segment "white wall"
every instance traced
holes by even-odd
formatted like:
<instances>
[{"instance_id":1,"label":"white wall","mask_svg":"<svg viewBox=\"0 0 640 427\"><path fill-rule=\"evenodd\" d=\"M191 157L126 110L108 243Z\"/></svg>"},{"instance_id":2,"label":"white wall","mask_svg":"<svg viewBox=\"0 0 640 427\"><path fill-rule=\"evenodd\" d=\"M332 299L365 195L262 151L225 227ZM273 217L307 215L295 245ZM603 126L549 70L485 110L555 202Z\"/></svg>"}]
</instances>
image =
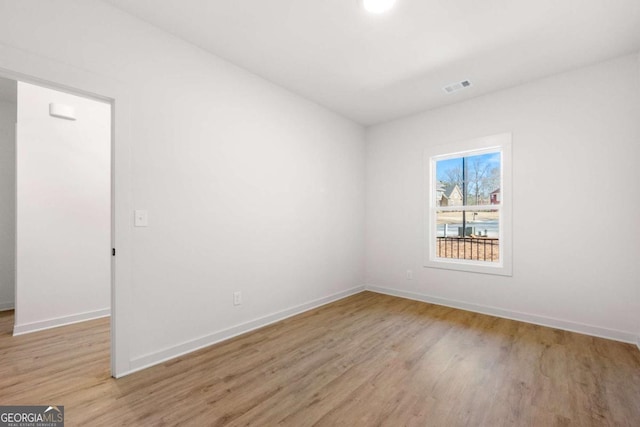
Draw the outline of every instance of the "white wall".
<instances>
[{"instance_id":1,"label":"white wall","mask_svg":"<svg viewBox=\"0 0 640 427\"><path fill-rule=\"evenodd\" d=\"M16 103L0 101L0 311L14 308L15 268L15 159L15 139Z\"/></svg>"},{"instance_id":2,"label":"white wall","mask_svg":"<svg viewBox=\"0 0 640 427\"><path fill-rule=\"evenodd\" d=\"M367 183L366 222L367 284L418 298L631 341L637 333L640 311L638 245L640 238L640 202L636 186L640 177L640 114L638 54L620 58L371 128L367 139ZM469 139L503 132L513 132L513 277L504 277L422 268L424 225L423 149L428 146ZM406 269L414 270L414 280L406 280Z\"/></svg>"},{"instance_id":3,"label":"white wall","mask_svg":"<svg viewBox=\"0 0 640 427\"><path fill-rule=\"evenodd\" d=\"M110 305L111 193L110 187L111 173L111 105L34 85L18 82L17 192L17 272L15 334L21 333L109 314ZM63 104L74 108L77 119L73 121L49 116L49 103Z\"/></svg>"},{"instance_id":4,"label":"white wall","mask_svg":"<svg viewBox=\"0 0 640 427\"><path fill-rule=\"evenodd\" d=\"M241 329L249 322L290 312L300 305L344 293L364 283L364 132L362 127L98 1L13 2L0 0L0 43L112 78L128 89L131 106L132 174L133 199L137 208L149 209L150 226L133 231L132 311L123 333L129 334L132 369L190 349ZM232 291L242 290L245 304L236 308L232 304Z\"/></svg>"}]
</instances>

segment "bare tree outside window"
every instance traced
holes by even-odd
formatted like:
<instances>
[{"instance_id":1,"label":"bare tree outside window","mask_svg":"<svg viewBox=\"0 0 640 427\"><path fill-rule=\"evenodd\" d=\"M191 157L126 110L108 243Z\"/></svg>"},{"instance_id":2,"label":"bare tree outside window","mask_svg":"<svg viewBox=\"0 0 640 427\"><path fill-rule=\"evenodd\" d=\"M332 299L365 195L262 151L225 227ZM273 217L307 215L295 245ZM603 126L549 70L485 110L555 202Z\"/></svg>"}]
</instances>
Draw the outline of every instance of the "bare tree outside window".
<instances>
[{"instance_id":1,"label":"bare tree outside window","mask_svg":"<svg viewBox=\"0 0 640 427\"><path fill-rule=\"evenodd\" d=\"M428 192L426 201L425 267L508 276L512 275L512 208L511 185L512 177L511 144L512 136L509 132L442 145L433 145L425 148L425 175Z\"/></svg>"},{"instance_id":2,"label":"bare tree outside window","mask_svg":"<svg viewBox=\"0 0 640 427\"><path fill-rule=\"evenodd\" d=\"M500 191L501 169L501 152L491 152L475 155L448 158L436 162L436 206L441 207L442 211L436 213L437 231L436 239L437 243L436 249L438 257L446 258L467 259L477 261L498 262L500 258L499 243L500 228L499 213L492 207L499 203L499 198L495 195ZM459 205L461 210L451 210Z\"/></svg>"}]
</instances>

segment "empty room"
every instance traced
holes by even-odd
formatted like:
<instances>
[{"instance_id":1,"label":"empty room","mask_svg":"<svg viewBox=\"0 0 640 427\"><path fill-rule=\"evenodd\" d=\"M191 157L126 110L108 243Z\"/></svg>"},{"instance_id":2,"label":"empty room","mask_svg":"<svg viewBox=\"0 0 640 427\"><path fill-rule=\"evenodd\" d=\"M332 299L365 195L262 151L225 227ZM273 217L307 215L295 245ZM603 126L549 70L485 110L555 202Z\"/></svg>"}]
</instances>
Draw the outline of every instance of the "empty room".
<instances>
[{"instance_id":1,"label":"empty room","mask_svg":"<svg viewBox=\"0 0 640 427\"><path fill-rule=\"evenodd\" d=\"M451 0L234 0L0 0L0 426L158 426L639 426L640 415L640 191L640 9L638 0Z\"/></svg>"}]
</instances>

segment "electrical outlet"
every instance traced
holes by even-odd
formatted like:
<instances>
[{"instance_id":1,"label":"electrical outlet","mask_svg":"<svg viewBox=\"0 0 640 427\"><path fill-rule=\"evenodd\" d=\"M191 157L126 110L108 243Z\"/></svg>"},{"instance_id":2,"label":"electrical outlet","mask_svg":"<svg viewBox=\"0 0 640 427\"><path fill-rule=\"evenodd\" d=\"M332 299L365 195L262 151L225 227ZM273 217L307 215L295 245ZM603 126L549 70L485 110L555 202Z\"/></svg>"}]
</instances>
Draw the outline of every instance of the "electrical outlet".
<instances>
[{"instance_id":1,"label":"electrical outlet","mask_svg":"<svg viewBox=\"0 0 640 427\"><path fill-rule=\"evenodd\" d=\"M407 270L406 273L406 279L408 280L412 280L413 278L413 271L411 270Z\"/></svg>"},{"instance_id":2,"label":"electrical outlet","mask_svg":"<svg viewBox=\"0 0 640 427\"><path fill-rule=\"evenodd\" d=\"M242 303L242 294L240 291L236 291L233 295L233 301L234 305L241 305Z\"/></svg>"},{"instance_id":3,"label":"electrical outlet","mask_svg":"<svg viewBox=\"0 0 640 427\"><path fill-rule=\"evenodd\" d=\"M135 217L134 226L137 227L146 227L149 225L148 220L148 211L146 210L135 210Z\"/></svg>"}]
</instances>

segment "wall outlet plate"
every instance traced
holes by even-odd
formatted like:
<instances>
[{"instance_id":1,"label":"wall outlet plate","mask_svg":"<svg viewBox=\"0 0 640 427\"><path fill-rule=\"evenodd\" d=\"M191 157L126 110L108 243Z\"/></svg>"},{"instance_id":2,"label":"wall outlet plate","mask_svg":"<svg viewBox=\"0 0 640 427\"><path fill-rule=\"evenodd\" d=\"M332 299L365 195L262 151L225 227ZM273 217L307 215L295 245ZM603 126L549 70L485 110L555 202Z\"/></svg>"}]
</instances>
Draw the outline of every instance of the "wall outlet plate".
<instances>
[{"instance_id":1,"label":"wall outlet plate","mask_svg":"<svg viewBox=\"0 0 640 427\"><path fill-rule=\"evenodd\" d=\"M233 304L237 306L242 304L242 294L240 291L236 291L233 295Z\"/></svg>"},{"instance_id":2,"label":"wall outlet plate","mask_svg":"<svg viewBox=\"0 0 640 427\"><path fill-rule=\"evenodd\" d=\"M135 210L135 227L147 227L148 225L148 211L146 210Z\"/></svg>"}]
</instances>

